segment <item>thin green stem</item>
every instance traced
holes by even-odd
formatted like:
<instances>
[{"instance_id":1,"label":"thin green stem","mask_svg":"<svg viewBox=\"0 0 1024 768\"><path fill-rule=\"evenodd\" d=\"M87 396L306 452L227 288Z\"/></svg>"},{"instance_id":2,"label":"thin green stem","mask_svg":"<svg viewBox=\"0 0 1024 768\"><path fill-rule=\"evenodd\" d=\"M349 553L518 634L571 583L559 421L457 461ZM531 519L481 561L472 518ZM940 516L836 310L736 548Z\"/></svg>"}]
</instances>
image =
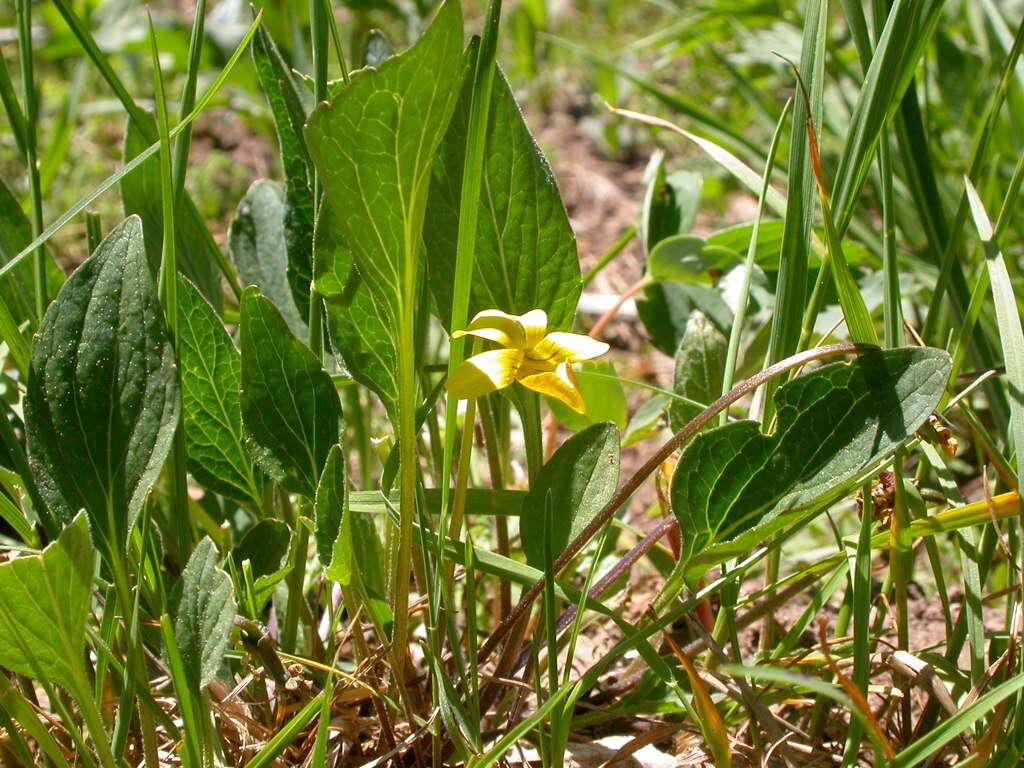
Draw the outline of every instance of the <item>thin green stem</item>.
<instances>
[{"instance_id":1,"label":"thin green stem","mask_svg":"<svg viewBox=\"0 0 1024 768\"><path fill-rule=\"evenodd\" d=\"M168 114L156 35L151 16L149 22L150 42L157 110L157 122L160 147L159 154L163 224L162 256L158 288L165 312L169 333L177 354L179 316L175 213L175 201ZM179 562L184 563L191 552L192 540L191 523L189 518L186 467L187 462L182 419L180 414L168 467L171 477L171 497L176 545Z\"/></svg>"},{"instance_id":2,"label":"thin green stem","mask_svg":"<svg viewBox=\"0 0 1024 768\"><path fill-rule=\"evenodd\" d=\"M729 337L721 394L726 394L732 388L740 343L745 324L751 283L757 247L760 225L771 180L771 174L778 148L781 134L792 103L792 99L786 103L777 125L769 149L763 177L763 185L759 197L745 263L739 302ZM723 425L727 422L728 412L723 410L718 422Z\"/></svg>"},{"instance_id":3,"label":"thin green stem","mask_svg":"<svg viewBox=\"0 0 1024 768\"><path fill-rule=\"evenodd\" d=\"M22 78L25 119L23 140L31 206L32 237L37 238L43 230L42 201L37 153L36 128L38 121L38 108L35 89L31 34L31 14L32 6L30 0L17 0L18 45ZM37 324L41 324L48 302L46 290L46 254L44 248L40 247L35 250L33 260L33 276L35 307Z\"/></svg>"}]
</instances>

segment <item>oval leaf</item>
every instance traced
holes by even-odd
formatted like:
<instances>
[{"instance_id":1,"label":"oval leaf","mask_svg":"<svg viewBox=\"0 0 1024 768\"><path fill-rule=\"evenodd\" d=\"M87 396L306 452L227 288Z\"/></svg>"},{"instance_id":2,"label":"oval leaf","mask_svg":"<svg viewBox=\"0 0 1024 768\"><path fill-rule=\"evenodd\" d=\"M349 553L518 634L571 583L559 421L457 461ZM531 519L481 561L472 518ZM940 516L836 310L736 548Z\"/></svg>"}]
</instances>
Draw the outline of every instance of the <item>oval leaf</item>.
<instances>
[{"instance_id":1,"label":"oval leaf","mask_svg":"<svg viewBox=\"0 0 1024 768\"><path fill-rule=\"evenodd\" d=\"M205 536L193 552L182 574L182 592L175 623L175 636L190 683L196 691L201 691L215 679L228 644L236 610L231 580L227 573L218 567L219 554L211 539Z\"/></svg>"},{"instance_id":2,"label":"oval leaf","mask_svg":"<svg viewBox=\"0 0 1024 768\"><path fill-rule=\"evenodd\" d=\"M289 278L289 253L287 248L285 223L286 211L285 193L276 182L264 179L253 183L239 204L229 230L230 255L237 268L242 285L254 285L278 307L289 327L298 338L306 338L306 324L296 304ZM305 300L308 307L308 282Z\"/></svg>"},{"instance_id":3,"label":"oval leaf","mask_svg":"<svg viewBox=\"0 0 1024 768\"><path fill-rule=\"evenodd\" d=\"M686 325L686 330L675 356L674 393L706 405L721 397L727 349L727 341L702 312L694 311ZM673 399L669 411L670 428L675 432L681 429L704 409L685 402Z\"/></svg>"},{"instance_id":4,"label":"oval leaf","mask_svg":"<svg viewBox=\"0 0 1024 768\"><path fill-rule=\"evenodd\" d=\"M241 358L230 337L212 308L189 281L181 278L178 291L179 311L178 349L182 376L183 421L187 450L189 471L202 485L215 492L240 500L253 500L258 506L262 501L262 475L254 465L245 447L239 393L241 386Z\"/></svg>"},{"instance_id":5,"label":"oval leaf","mask_svg":"<svg viewBox=\"0 0 1024 768\"><path fill-rule=\"evenodd\" d=\"M168 454L179 415L178 377L172 349L145 256L141 220L133 215L116 228L75 272L48 309L32 347L31 368L25 409L30 455L47 504L66 517L83 507L89 516L93 535L100 547L125 547L128 533Z\"/></svg>"},{"instance_id":6,"label":"oval leaf","mask_svg":"<svg viewBox=\"0 0 1024 768\"><path fill-rule=\"evenodd\" d=\"M529 130L507 81L499 67L495 73L484 154L479 218L469 312L471 317L481 310L496 308L514 315L539 308L547 311L550 329L571 327L581 289L576 240L551 169ZM452 306L462 184L475 67L468 66L460 101L434 163L428 215L423 235L430 255L431 286L443 323L448 323Z\"/></svg>"},{"instance_id":7,"label":"oval leaf","mask_svg":"<svg viewBox=\"0 0 1024 768\"><path fill-rule=\"evenodd\" d=\"M556 516L553 527L552 554L555 559L610 500L618 485L620 454L618 429L614 423L595 424L567 440L542 468L536 481L523 503L520 524L520 534L525 555L529 564L540 569L544 569L544 523L547 494L552 494L552 507Z\"/></svg>"}]
</instances>

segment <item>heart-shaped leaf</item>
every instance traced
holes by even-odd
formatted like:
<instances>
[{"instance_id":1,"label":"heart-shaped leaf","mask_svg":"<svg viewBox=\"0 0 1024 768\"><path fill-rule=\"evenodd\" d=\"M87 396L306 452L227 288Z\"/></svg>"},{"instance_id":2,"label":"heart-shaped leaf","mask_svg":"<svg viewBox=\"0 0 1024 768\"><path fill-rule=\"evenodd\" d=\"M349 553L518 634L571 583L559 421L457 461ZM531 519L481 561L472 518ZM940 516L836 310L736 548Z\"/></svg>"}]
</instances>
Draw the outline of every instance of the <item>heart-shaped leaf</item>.
<instances>
[{"instance_id":1,"label":"heart-shaped leaf","mask_svg":"<svg viewBox=\"0 0 1024 768\"><path fill-rule=\"evenodd\" d=\"M563 205L553 173L528 128L509 85L500 69L495 72L484 153L479 218L469 314L493 307L515 315L539 308L547 311L550 328L568 328L572 323L580 292L580 274L575 237ZM423 232L430 257L430 283L443 323L449 322L453 296L460 205L475 67L467 65L460 101L434 163L428 215Z\"/></svg>"},{"instance_id":2,"label":"heart-shaped leaf","mask_svg":"<svg viewBox=\"0 0 1024 768\"><path fill-rule=\"evenodd\" d=\"M654 280L687 283L700 282L711 268L715 266L714 261L710 260L705 250L705 241L697 236L685 234L665 238L654 247L648 258L647 267L650 275Z\"/></svg>"},{"instance_id":3,"label":"heart-shaped leaf","mask_svg":"<svg viewBox=\"0 0 1024 768\"><path fill-rule=\"evenodd\" d=\"M263 474L254 465L245 447L239 392L241 387L241 356L213 309L190 282L181 278L178 291L179 313L178 348L182 377L181 384L184 428L189 470L198 481L210 490L240 500L251 500L258 505L262 503Z\"/></svg>"},{"instance_id":4,"label":"heart-shaped leaf","mask_svg":"<svg viewBox=\"0 0 1024 768\"><path fill-rule=\"evenodd\" d=\"M315 354L292 334L278 310L254 288L250 286L243 294L240 313L241 369L241 406L244 425L256 448L255 457L269 475L290 489L312 498L329 451L338 441L341 410L337 392L331 379Z\"/></svg>"},{"instance_id":5,"label":"heart-shaped leaf","mask_svg":"<svg viewBox=\"0 0 1024 768\"><path fill-rule=\"evenodd\" d=\"M60 684L77 696L89 690L84 668L85 631L90 604L95 557L85 517L80 514L61 534L58 539L37 555L19 557L0 566L0 666L34 678L40 676Z\"/></svg>"},{"instance_id":6,"label":"heart-shaped leaf","mask_svg":"<svg viewBox=\"0 0 1024 768\"><path fill-rule=\"evenodd\" d=\"M146 261L141 220L133 215L114 230L73 274L48 309L32 347L31 367L25 411L30 453L40 487L50 507L68 519L74 511L85 509L91 522L91 531L100 548L123 548L132 525L170 450L179 412L178 378L173 351L165 330L164 317Z\"/></svg>"},{"instance_id":7,"label":"heart-shaped leaf","mask_svg":"<svg viewBox=\"0 0 1024 768\"><path fill-rule=\"evenodd\" d=\"M952 362L944 351L928 348L909 348L866 353L850 363L833 363L783 385L775 394L777 425L771 435L764 435L756 421L739 421L700 434L687 446L679 460L672 481L671 504L683 534L683 556L688 580L693 584L707 569L747 550L768 536L848 491L847 485L884 459L921 426L936 406L944 390Z\"/></svg>"},{"instance_id":8,"label":"heart-shaped leaf","mask_svg":"<svg viewBox=\"0 0 1024 768\"><path fill-rule=\"evenodd\" d=\"M215 679L228 644L236 610L231 580L227 573L218 567L219 556L213 541L206 536L194 550L182 574L182 592L175 623L175 636L189 681L194 690L201 691Z\"/></svg>"},{"instance_id":9,"label":"heart-shaped leaf","mask_svg":"<svg viewBox=\"0 0 1024 768\"><path fill-rule=\"evenodd\" d=\"M618 427L611 423L601 423L590 427L568 439L542 468L535 483L523 503L520 524L520 534L525 555L529 564L540 569L545 568L544 547L545 518L548 493L552 495L552 506L555 516L551 552L556 558L610 500L618 485L620 456Z\"/></svg>"}]
</instances>

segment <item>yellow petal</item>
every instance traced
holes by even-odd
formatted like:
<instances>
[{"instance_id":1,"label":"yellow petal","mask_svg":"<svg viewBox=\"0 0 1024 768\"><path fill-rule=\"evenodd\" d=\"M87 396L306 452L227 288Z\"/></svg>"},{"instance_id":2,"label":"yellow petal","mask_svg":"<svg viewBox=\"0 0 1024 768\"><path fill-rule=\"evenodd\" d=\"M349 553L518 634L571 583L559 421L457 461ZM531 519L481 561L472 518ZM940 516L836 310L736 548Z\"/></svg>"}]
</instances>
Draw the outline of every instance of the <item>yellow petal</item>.
<instances>
[{"instance_id":1,"label":"yellow petal","mask_svg":"<svg viewBox=\"0 0 1024 768\"><path fill-rule=\"evenodd\" d=\"M446 390L459 399L476 398L510 385L515 379L523 359L523 351L516 349L499 349L482 352L471 357L458 366L446 383Z\"/></svg>"},{"instance_id":2,"label":"yellow petal","mask_svg":"<svg viewBox=\"0 0 1024 768\"><path fill-rule=\"evenodd\" d=\"M499 310L485 310L478 313L465 329L453 332L452 337L457 338L467 335L472 335L492 341L502 346L523 349L527 349L543 338L546 332L547 320L546 313L542 310L533 310L521 316L510 315Z\"/></svg>"},{"instance_id":3,"label":"yellow petal","mask_svg":"<svg viewBox=\"0 0 1024 768\"><path fill-rule=\"evenodd\" d=\"M527 376L519 380L523 385L532 390L558 400L579 413L585 413L585 405L571 366L566 363L562 363L554 371L544 372Z\"/></svg>"},{"instance_id":4,"label":"yellow petal","mask_svg":"<svg viewBox=\"0 0 1024 768\"><path fill-rule=\"evenodd\" d=\"M547 320L546 312L540 309L534 309L518 318L524 330L525 340L524 348L529 349L539 343L545 336L547 332Z\"/></svg>"},{"instance_id":5,"label":"yellow petal","mask_svg":"<svg viewBox=\"0 0 1024 768\"><path fill-rule=\"evenodd\" d=\"M605 353L609 348L608 344L594 339L588 336L564 332L551 332L529 352L529 358L534 361L548 361L556 365L563 362L575 362L595 358Z\"/></svg>"}]
</instances>

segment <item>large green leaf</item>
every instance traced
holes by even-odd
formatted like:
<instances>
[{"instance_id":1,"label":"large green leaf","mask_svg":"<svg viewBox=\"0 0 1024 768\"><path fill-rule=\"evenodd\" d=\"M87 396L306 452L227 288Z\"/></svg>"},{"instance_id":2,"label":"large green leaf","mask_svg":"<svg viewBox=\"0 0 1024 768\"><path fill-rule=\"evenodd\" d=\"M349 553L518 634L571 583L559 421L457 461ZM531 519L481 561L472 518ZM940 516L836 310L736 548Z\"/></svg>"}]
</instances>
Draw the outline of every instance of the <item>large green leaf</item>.
<instances>
[{"instance_id":1,"label":"large green leaf","mask_svg":"<svg viewBox=\"0 0 1024 768\"><path fill-rule=\"evenodd\" d=\"M181 379L184 430L187 449L189 470L201 484L213 491L240 500L252 500L259 504L262 498L262 475L254 465L245 447L239 393L241 386L241 358L230 337L212 308L189 281L181 278L178 291L179 313L178 350L182 374Z\"/></svg>"},{"instance_id":2,"label":"large green leaf","mask_svg":"<svg viewBox=\"0 0 1024 768\"><path fill-rule=\"evenodd\" d=\"M312 191L313 171L303 136L303 128L306 118L299 91L291 73L266 29L262 25L252 40L252 53L259 80L272 112L278 136L286 187L286 201L284 215L284 236L287 254L287 276L298 311L304 319L308 316L312 267L312 250L315 208Z\"/></svg>"},{"instance_id":3,"label":"large green leaf","mask_svg":"<svg viewBox=\"0 0 1024 768\"><path fill-rule=\"evenodd\" d=\"M236 610L231 579L218 565L219 555L212 540L206 536L194 550L182 574L182 592L175 622L175 635L190 685L197 691L202 690L215 679L228 644Z\"/></svg>"},{"instance_id":4,"label":"large green leaf","mask_svg":"<svg viewBox=\"0 0 1024 768\"><path fill-rule=\"evenodd\" d=\"M289 488L312 498L330 448L338 442L341 411L338 396L332 381L317 356L291 333L281 315L270 301L251 286L243 293L240 312L241 366L241 404L243 423L256 448L254 452L257 460L269 475Z\"/></svg>"},{"instance_id":5,"label":"large green leaf","mask_svg":"<svg viewBox=\"0 0 1024 768\"><path fill-rule=\"evenodd\" d=\"M242 286L254 285L277 306L291 329L299 338L305 338L307 333L305 320L296 304L289 278L289 254L286 241L286 195L279 184L263 178L253 183L239 204L229 230L230 255L237 269ZM308 280L306 296L308 305Z\"/></svg>"},{"instance_id":6,"label":"large green leaf","mask_svg":"<svg viewBox=\"0 0 1024 768\"><path fill-rule=\"evenodd\" d=\"M726 339L702 312L694 311L689 318L683 338L676 352L673 390L676 394L706 405L721 397L727 347ZM670 428L675 432L679 430L703 410L695 405L673 399L669 409Z\"/></svg>"},{"instance_id":7,"label":"large green leaf","mask_svg":"<svg viewBox=\"0 0 1024 768\"><path fill-rule=\"evenodd\" d=\"M479 219L469 311L471 316L480 310L494 308L520 315L538 307L547 311L550 327L566 328L572 325L581 288L576 242L551 169L529 131L506 79L497 69L488 116L487 141L484 152ZM429 209L423 233L429 256L430 284L443 322L448 322L453 296L461 190L475 68L468 66L460 101L434 163Z\"/></svg>"},{"instance_id":8,"label":"large green leaf","mask_svg":"<svg viewBox=\"0 0 1024 768\"><path fill-rule=\"evenodd\" d=\"M95 557L84 515L79 515L61 534L59 538L38 555L20 557L0 565L0 627L0 665L15 672L35 678L40 675L78 694L86 680L84 675L85 631L90 603Z\"/></svg>"},{"instance_id":9,"label":"large green leaf","mask_svg":"<svg viewBox=\"0 0 1024 768\"><path fill-rule=\"evenodd\" d=\"M179 270L194 282L208 300L219 310L222 302L220 276L217 266L219 254L212 252L216 245L208 235L190 198L184 201L184 215L175 217L176 233L176 251ZM154 155L122 179L120 186L125 216L138 215L142 221L145 238L145 248L151 270L156 274L161 260L163 223L161 182L159 159ZM130 119L126 122L124 145L124 162L129 162L148 148L152 142L148 141L134 121ZM157 131L152 116L147 115L154 136Z\"/></svg>"},{"instance_id":10,"label":"large green leaf","mask_svg":"<svg viewBox=\"0 0 1024 768\"><path fill-rule=\"evenodd\" d=\"M701 434L688 445L678 462L672 483L672 505L683 535L687 577L692 583L709 568L752 547L765 538L848 491L848 484L877 464L917 430L935 408L945 388L951 364L947 353L927 347L868 352L852 362L829 364L780 388L774 396L778 423L774 432L765 436L756 421L738 421Z\"/></svg>"},{"instance_id":11,"label":"large green leaf","mask_svg":"<svg viewBox=\"0 0 1024 768\"><path fill-rule=\"evenodd\" d=\"M315 286L325 305L328 330L332 346L354 378L377 394L389 412L394 413L397 402L397 353L388 323L388 317L374 298L354 263L351 250L342 242L338 225L333 222L334 215L332 205L321 205L317 223L314 249L315 255Z\"/></svg>"},{"instance_id":12,"label":"large green leaf","mask_svg":"<svg viewBox=\"0 0 1024 768\"><path fill-rule=\"evenodd\" d=\"M352 249L354 260L372 292L390 313L388 327L396 330L400 312L413 312L413 307L403 307L403 275L415 274L429 186L431 164L457 100L462 46L462 17L458 1L447 0L426 32L410 49L385 61L378 69L364 69L353 73L349 85L314 110L306 126L307 146L323 182L328 203L340 214L332 219L340 231L341 239Z\"/></svg>"},{"instance_id":13,"label":"large green leaf","mask_svg":"<svg viewBox=\"0 0 1024 768\"><path fill-rule=\"evenodd\" d=\"M520 524L520 535L528 564L540 569L545 568L544 547L545 518L548 493L552 498L552 508L555 515L551 552L556 558L610 500L618 485L620 457L618 428L612 422L594 425L568 439L542 468L536 481L523 503Z\"/></svg>"},{"instance_id":14,"label":"large green leaf","mask_svg":"<svg viewBox=\"0 0 1024 768\"><path fill-rule=\"evenodd\" d=\"M83 507L89 516L94 537L101 546L124 547L128 533L169 452L179 413L178 377L173 351L165 330L164 317L146 261L141 220L133 215L116 228L74 273L46 312L40 331L34 337L25 413L31 459L47 504L66 518Z\"/></svg>"}]
</instances>

